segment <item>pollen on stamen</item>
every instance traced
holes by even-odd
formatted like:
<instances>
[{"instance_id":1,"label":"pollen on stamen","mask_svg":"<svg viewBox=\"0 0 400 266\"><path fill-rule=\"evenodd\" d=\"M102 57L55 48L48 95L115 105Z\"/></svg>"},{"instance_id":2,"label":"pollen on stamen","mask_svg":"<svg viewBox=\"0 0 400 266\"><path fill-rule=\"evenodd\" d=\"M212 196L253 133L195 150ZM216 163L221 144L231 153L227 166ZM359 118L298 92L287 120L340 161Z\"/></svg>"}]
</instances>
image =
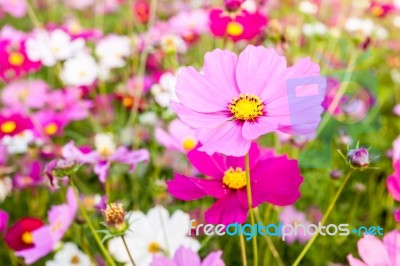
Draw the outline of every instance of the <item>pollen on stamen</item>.
<instances>
[{"instance_id":1,"label":"pollen on stamen","mask_svg":"<svg viewBox=\"0 0 400 266\"><path fill-rule=\"evenodd\" d=\"M248 120L253 121L258 117L264 114L263 108L264 110L264 104L258 96L251 94L245 93L247 94L240 94L239 97L235 97L228 106L229 109L234 117L239 120L244 120L244 121Z\"/></svg>"}]
</instances>

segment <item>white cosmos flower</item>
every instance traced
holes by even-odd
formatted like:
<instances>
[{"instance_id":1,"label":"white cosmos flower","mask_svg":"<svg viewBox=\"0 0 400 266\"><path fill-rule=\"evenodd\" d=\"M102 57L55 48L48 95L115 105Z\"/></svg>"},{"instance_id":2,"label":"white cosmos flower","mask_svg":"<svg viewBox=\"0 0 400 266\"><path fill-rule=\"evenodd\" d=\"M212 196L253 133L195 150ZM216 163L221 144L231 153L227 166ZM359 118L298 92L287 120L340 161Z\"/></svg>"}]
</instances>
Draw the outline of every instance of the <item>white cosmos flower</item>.
<instances>
[{"instance_id":1,"label":"white cosmos flower","mask_svg":"<svg viewBox=\"0 0 400 266\"><path fill-rule=\"evenodd\" d=\"M125 66L125 61L124 59L130 55L132 50L130 38L126 36L110 35L103 39L98 42L96 46L96 54L100 60L100 65L105 68L111 69L112 68L117 68Z\"/></svg>"},{"instance_id":2,"label":"white cosmos flower","mask_svg":"<svg viewBox=\"0 0 400 266\"><path fill-rule=\"evenodd\" d=\"M156 206L148 211L147 215L139 211L133 211L128 215L129 219L130 227L125 236L126 241L130 251L137 266L148 266L152 260L153 255L167 253L172 257L181 244L196 251L201 247L198 241L187 236L190 224L190 219L189 215L179 210L173 213L171 217L166 209L161 206ZM108 246L110 253L120 262L125 263L126 266L131 265L127 252L120 237L110 240Z\"/></svg>"},{"instance_id":3,"label":"white cosmos flower","mask_svg":"<svg viewBox=\"0 0 400 266\"><path fill-rule=\"evenodd\" d=\"M8 135L4 136L1 142L6 148L8 153L13 154L21 154L26 153L28 149L30 144L34 141L34 136L31 130L26 130L14 136L10 136Z\"/></svg>"},{"instance_id":4,"label":"white cosmos flower","mask_svg":"<svg viewBox=\"0 0 400 266\"><path fill-rule=\"evenodd\" d=\"M318 10L318 8L315 4L310 2L311 1L301 1L299 5L299 9L302 13L307 14L316 14Z\"/></svg>"},{"instance_id":5,"label":"white cosmos flower","mask_svg":"<svg viewBox=\"0 0 400 266\"><path fill-rule=\"evenodd\" d=\"M171 34L167 34L162 37L160 42L161 48L165 53L170 54L180 53L182 54L186 52L187 50L187 46L185 42L180 36Z\"/></svg>"},{"instance_id":6,"label":"white cosmos flower","mask_svg":"<svg viewBox=\"0 0 400 266\"><path fill-rule=\"evenodd\" d=\"M328 31L326 25L320 22L315 22L313 23L307 23L303 25L303 31L304 35L309 36L321 36L326 35Z\"/></svg>"},{"instance_id":7,"label":"white cosmos flower","mask_svg":"<svg viewBox=\"0 0 400 266\"><path fill-rule=\"evenodd\" d=\"M359 32L365 36L370 36L372 33L374 29L374 24L372 20L370 19L363 19L355 17L351 17L353 18L350 18L346 21L344 26L345 30L349 32L350 33L355 33Z\"/></svg>"},{"instance_id":8,"label":"white cosmos flower","mask_svg":"<svg viewBox=\"0 0 400 266\"><path fill-rule=\"evenodd\" d=\"M91 85L95 81L98 76L99 72L99 68L95 60L91 55L82 53L76 56L69 59L65 62L61 73L61 77L63 81L66 85L79 86L85 86Z\"/></svg>"},{"instance_id":9,"label":"white cosmos flower","mask_svg":"<svg viewBox=\"0 0 400 266\"><path fill-rule=\"evenodd\" d=\"M156 102L161 106L164 107L168 107L170 103L171 100L179 101L176 95L175 88L177 81L177 75L179 74L180 70L180 68L175 75L171 73L167 72L165 73L161 76L158 84L154 84L151 88L151 91L154 97Z\"/></svg>"},{"instance_id":10,"label":"white cosmos flower","mask_svg":"<svg viewBox=\"0 0 400 266\"><path fill-rule=\"evenodd\" d=\"M110 155L114 153L116 149L116 146L113 135L108 133L100 133L95 135L94 144L95 142L95 147L98 153L102 155Z\"/></svg>"},{"instance_id":11,"label":"white cosmos flower","mask_svg":"<svg viewBox=\"0 0 400 266\"><path fill-rule=\"evenodd\" d=\"M57 252L52 261L47 261L45 265L48 266L89 266L93 265L90 260L90 259L87 255L80 251L75 243L69 242L64 244L61 250Z\"/></svg>"},{"instance_id":12,"label":"white cosmos flower","mask_svg":"<svg viewBox=\"0 0 400 266\"><path fill-rule=\"evenodd\" d=\"M85 41L81 38L75 39L77 40L72 40L70 35L62 30L58 29L51 32L39 31L35 37L28 39L26 45L27 55L31 61L40 61L43 65L48 66L54 66L57 61L65 60L73 56L83 50L85 45Z\"/></svg>"},{"instance_id":13,"label":"white cosmos flower","mask_svg":"<svg viewBox=\"0 0 400 266\"><path fill-rule=\"evenodd\" d=\"M12 182L10 178L8 177L0 177L0 202L3 202L6 197L11 193L12 189Z\"/></svg>"}]
</instances>

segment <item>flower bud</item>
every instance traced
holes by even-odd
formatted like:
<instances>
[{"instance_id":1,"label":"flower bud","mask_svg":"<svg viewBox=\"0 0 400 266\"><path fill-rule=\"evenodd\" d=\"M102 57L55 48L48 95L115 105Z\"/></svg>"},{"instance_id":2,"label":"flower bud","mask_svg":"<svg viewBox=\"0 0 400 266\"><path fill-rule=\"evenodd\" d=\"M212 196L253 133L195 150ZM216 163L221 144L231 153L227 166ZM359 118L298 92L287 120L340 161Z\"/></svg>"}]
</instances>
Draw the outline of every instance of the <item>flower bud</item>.
<instances>
[{"instance_id":1,"label":"flower bud","mask_svg":"<svg viewBox=\"0 0 400 266\"><path fill-rule=\"evenodd\" d=\"M127 229L127 225L125 221L125 211L122 203L111 203L107 205L106 209L102 211L106 224L113 232L118 233L124 232Z\"/></svg>"},{"instance_id":2,"label":"flower bud","mask_svg":"<svg viewBox=\"0 0 400 266\"><path fill-rule=\"evenodd\" d=\"M230 12L234 12L238 10L245 1L246 0L225 0L225 6L226 10Z\"/></svg>"},{"instance_id":3,"label":"flower bud","mask_svg":"<svg viewBox=\"0 0 400 266\"><path fill-rule=\"evenodd\" d=\"M360 168L364 168L368 166L370 162L369 159L369 154L368 150L364 147L360 147L362 148L348 150L347 157L347 158L350 164L354 167Z\"/></svg>"}]
</instances>

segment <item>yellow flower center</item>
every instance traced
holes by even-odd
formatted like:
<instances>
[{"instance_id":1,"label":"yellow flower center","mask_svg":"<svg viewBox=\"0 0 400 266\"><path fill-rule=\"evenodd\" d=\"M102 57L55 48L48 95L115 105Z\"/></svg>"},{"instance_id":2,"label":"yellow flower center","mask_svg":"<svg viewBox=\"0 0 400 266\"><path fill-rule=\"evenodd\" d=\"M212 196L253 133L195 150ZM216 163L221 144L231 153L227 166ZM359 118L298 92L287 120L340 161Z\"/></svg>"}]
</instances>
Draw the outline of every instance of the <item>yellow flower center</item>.
<instances>
[{"instance_id":1,"label":"yellow flower center","mask_svg":"<svg viewBox=\"0 0 400 266\"><path fill-rule=\"evenodd\" d=\"M251 94L250 95L246 93L247 94L240 94L239 97L235 97L232 101L228 106L229 109L236 119L241 120L253 120L262 115L263 115L263 112L264 106L261 100L258 96Z\"/></svg>"},{"instance_id":2,"label":"yellow flower center","mask_svg":"<svg viewBox=\"0 0 400 266\"><path fill-rule=\"evenodd\" d=\"M234 169L231 167L226 171L225 171L223 179L223 183L228 187L232 189L240 189L246 186L246 173L240 167L236 167L236 169Z\"/></svg>"},{"instance_id":3,"label":"yellow flower center","mask_svg":"<svg viewBox=\"0 0 400 266\"><path fill-rule=\"evenodd\" d=\"M12 133L16 128L16 123L12 121L8 121L4 123L3 123L0 128L2 132L8 134L8 133Z\"/></svg>"},{"instance_id":4,"label":"yellow flower center","mask_svg":"<svg viewBox=\"0 0 400 266\"><path fill-rule=\"evenodd\" d=\"M53 134L57 133L58 129L58 125L55 123L53 122L46 125L44 130L47 135L55 135Z\"/></svg>"},{"instance_id":5,"label":"yellow flower center","mask_svg":"<svg viewBox=\"0 0 400 266\"><path fill-rule=\"evenodd\" d=\"M156 242L151 242L148 247L148 251L151 253L156 253L162 250L160 245Z\"/></svg>"},{"instance_id":6,"label":"yellow flower center","mask_svg":"<svg viewBox=\"0 0 400 266\"><path fill-rule=\"evenodd\" d=\"M243 32L244 30L243 25L237 22L233 21L232 21L230 22L229 22L226 29L226 33L231 36L235 36L233 37L240 36Z\"/></svg>"},{"instance_id":7,"label":"yellow flower center","mask_svg":"<svg viewBox=\"0 0 400 266\"><path fill-rule=\"evenodd\" d=\"M80 262L80 260L78 256L76 255L74 255L72 256L70 261L72 265L77 264L81 263Z\"/></svg>"},{"instance_id":8,"label":"yellow flower center","mask_svg":"<svg viewBox=\"0 0 400 266\"><path fill-rule=\"evenodd\" d=\"M372 8L372 13L373 15L379 17L377 16L381 16L384 12L383 8L379 6L376 6Z\"/></svg>"},{"instance_id":9,"label":"yellow flower center","mask_svg":"<svg viewBox=\"0 0 400 266\"><path fill-rule=\"evenodd\" d=\"M16 66L20 66L22 65L24 61L24 57L21 53L17 52L13 52L11 53L10 54L8 60L11 65Z\"/></svg>"},{"instance_id":10,"label":"yellow flower center","mask_svg":"<svg viewBox=\"0 0 400 266\"><path fill-rule=\"evenodd\" d=\"M24 232L22 235L22 242L26 244L32 244L33 242L33 237L31 233L32 232Z\"/></svg>"},{"instance_id":11,"label":"yellow flower center","mask_svg":"<svg viewBox=\"0 0 400 266\"><path fill-rule=\"evenodd\" d=\"M122 102L123 106L127 107L128 108L133 106L133 102L134 102L132 97L126 96L124 98L123 96Z\"/></svg>"},{"instance_id":12,"label":"yellow flower center","mask_svg":"<svg viewBox=\"0 0 400 266\"><path fill-rule=\"evenodd\" d=\"M197 143L196 139L195 139L191 137L188 137L184 139L182 143L183 148L187 151L189 151L196 147Z\"/></svg>"}]
</instances>

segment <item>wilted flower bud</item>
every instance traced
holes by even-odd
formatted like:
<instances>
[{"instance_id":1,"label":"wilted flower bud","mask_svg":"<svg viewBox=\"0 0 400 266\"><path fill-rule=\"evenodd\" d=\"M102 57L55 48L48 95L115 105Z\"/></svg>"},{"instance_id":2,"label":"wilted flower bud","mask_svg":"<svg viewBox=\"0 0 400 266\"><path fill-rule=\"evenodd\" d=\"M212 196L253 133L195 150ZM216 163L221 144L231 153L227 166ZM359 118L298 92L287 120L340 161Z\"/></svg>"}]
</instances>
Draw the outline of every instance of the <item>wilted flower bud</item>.
<instances>
[{"instance_id":1,"label":"wilted flower bud","mask_svg":"<svg viewBox=\"0 0 400 266\"><path fill-rule=\"evenodd\" d=\"M225 0L225 7L227 11L232 12L237 11L245 1L246 0Z\"/></svg>"},{"instance_id":2,"label":"wilted flower bud","mask_svg":"<svg viewBox=\"0 0 400 266\"><path fill-rule=\"evenodd\" d=\"M118 233L123 232L127 229L127 225L125 221L125 211L122 203L111 203L107 205L106 209L102 211L106 224L113 232Z\"/></svg>"},{"instance_id":3,"label":"wilted flower bud","mask_svg":"<svg viewBox=\"0 0 400 266\"><path fill-rule=\"evenodd\" d=\"M368 150L364 147L363 147L356 149L352 149L348 151L347 156L348 159L350 164L354 167L361 168L367 167L369 164L369 154Z\"/></svg>"}]
</instances>

